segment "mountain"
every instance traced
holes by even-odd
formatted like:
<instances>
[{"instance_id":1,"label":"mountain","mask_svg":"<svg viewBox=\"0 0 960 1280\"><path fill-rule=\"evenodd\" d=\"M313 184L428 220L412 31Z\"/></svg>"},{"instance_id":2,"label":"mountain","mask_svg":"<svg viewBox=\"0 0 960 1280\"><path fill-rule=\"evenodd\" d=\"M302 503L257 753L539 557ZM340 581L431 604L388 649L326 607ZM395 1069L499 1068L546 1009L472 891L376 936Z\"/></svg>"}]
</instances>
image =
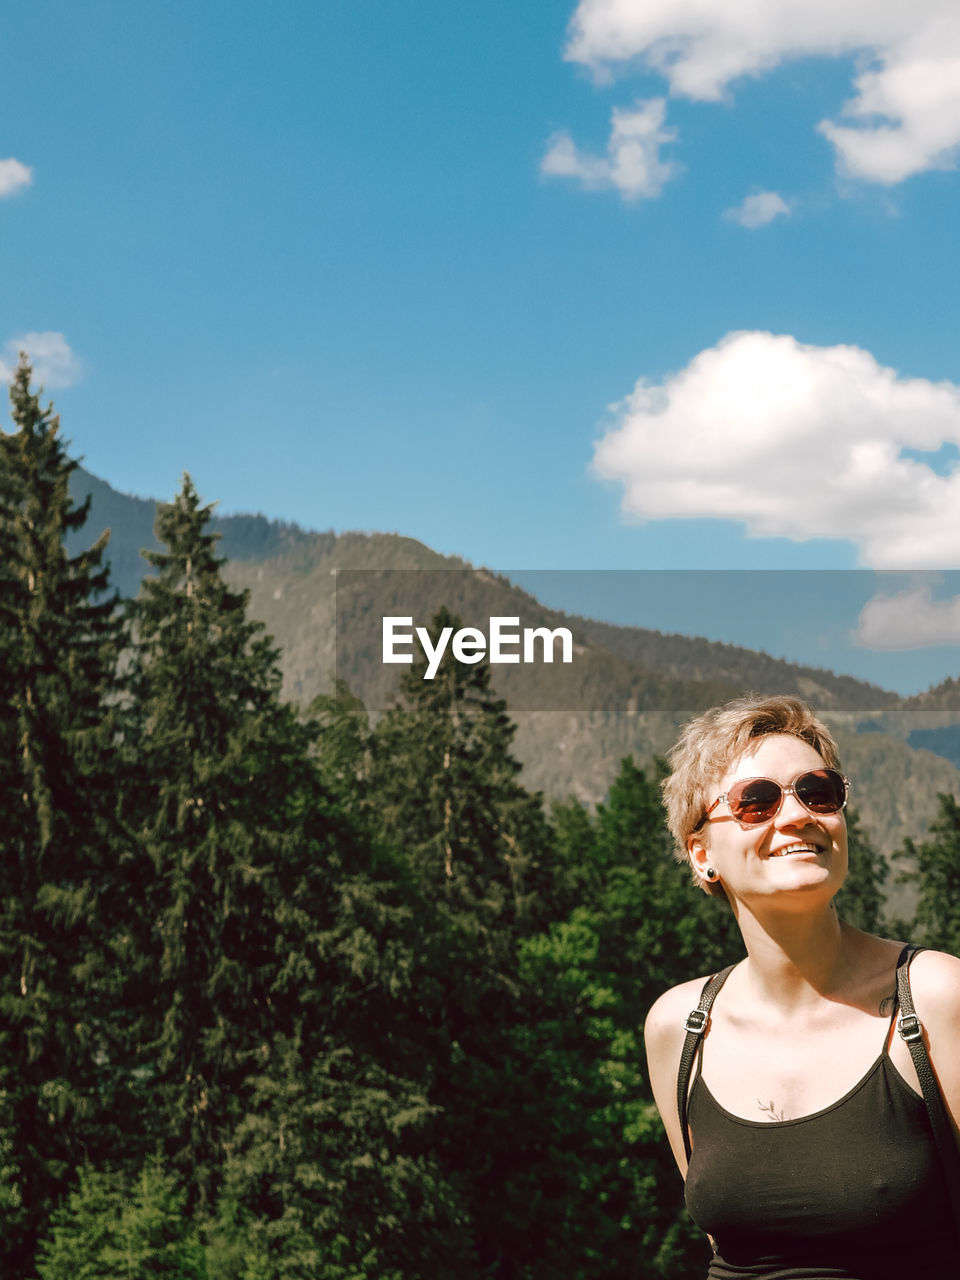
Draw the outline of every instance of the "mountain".
<instances>
[{"instance_id":1,"label":"mountain","mask_svg":"<svg viewBox=\"0 0 960 1280\"><path fill-rule=\"evenodd\" d=\"M575 647L573 663L494 666L494 679L517 724L516 748L528 785L556 797L575 795L587 804L602 799L623 754L645 759L668 750L684 718L744 691L794 693L812 702L839 734L846 770L854 779L853 802L878 849L888 855L908 835L918 837L936 810L938 791L960 795L960 683L951 680L911 700L854 678L783 661L742 647L639 628L612 625L551 610L500 575L439 554L415 540L394 534L313 532L259 515L236 515L215 520L231 583L249 590L251 613L264 622L280 647L286 695L305 705L342 677L375 713L388 703L399 668L382 663L381 617L407 617L424 626L441 604L480 629L490 617L517 617L520 627L569 628ZM156 502L119 493L80 469L74 475L74 497L91 496L91 514L85 529L87 544L109 526L112 580L123 595L134 594L146 568L138 550L152 545Z\"/></svg>"},{"instance_id":2,"label":"mountain","mask_svg":"<svg viewBox=\"0 0 960 1280\"><path fill-rule=\"evenodd\" d=\"M157 501L118 492L106 483L79 466L71 478L71 495L78 504L88 496L92 501L87 525L68 540L71 552L89 546L104 529L110 529L109 555L112 586L124 597L135 596L148 567L140 553L142 549L157 550L159 546L154 535ZM221 536L221 553L231 560L255 561L277 555L290 548L308 542L319 535L306 533L295 524L267 519L264 515L238 515L214 518L211 528Z\"/></svg>"}]
</instances>

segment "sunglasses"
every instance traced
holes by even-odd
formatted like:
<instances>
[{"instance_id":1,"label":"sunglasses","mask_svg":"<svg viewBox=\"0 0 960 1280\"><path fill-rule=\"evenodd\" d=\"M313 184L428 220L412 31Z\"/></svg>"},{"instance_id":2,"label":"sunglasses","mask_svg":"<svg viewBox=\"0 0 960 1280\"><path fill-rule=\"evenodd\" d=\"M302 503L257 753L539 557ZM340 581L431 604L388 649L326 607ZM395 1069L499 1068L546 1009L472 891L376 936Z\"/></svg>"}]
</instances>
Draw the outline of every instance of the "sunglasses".
<instances>
[{"instance_id":1,"label":"sunglasses","mask_svg":"<svg viewBox=\"0 0 960 1280\"><path fill-rule=\"evenodd\" d=\"M779 813L786 795L791 793L814 816L832 815L842 810L846 803L850 785L848 779L832 769L824 768L801 773L786 787L773 780L764 778L751 778L738 780L709 806L697 828L702 827L717 806L726 801L734 819L744 828L765 823L771 820Z\"/></svg>"}]
</instances>

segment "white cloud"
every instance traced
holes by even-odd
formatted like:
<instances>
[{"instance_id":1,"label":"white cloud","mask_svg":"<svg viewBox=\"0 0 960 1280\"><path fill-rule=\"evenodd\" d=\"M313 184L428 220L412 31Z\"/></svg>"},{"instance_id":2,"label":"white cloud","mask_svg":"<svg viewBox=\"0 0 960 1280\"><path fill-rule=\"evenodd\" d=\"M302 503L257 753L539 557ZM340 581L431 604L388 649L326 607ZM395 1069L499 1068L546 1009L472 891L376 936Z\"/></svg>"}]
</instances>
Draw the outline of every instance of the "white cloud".
<instances>
[{"instance_id":1,"label":"white cloud","mask_svg":"<svg viewBox=\"0 0 960 1280\"><path fill-rule=\"evenodd\" d=\"M778 216L790 214L790 206L777 192L763 191L746 196L741 204L725 211L726 217L749 229L755 229L768 224Z\"/></svg>"},{"instance_id":2,"label":"white cloud","mask_svg":"<svg viewBox=\"0 0 960 1280\"><path fill-rule=\"evenodd\" d=\"M0 198L7 197L30 185L33 180L33 170L14 158L0 159Z\"/></svg>"},{"instance_id":3,"label":"white cloud","mask_svg":"<svg viewBox=\"0 0 960 1280\"><path fill-rule=\"evenodd\" d=\"M869 601L862 610L852 637L855 643L875 650L892 651L934 646L960 644L960 597L944 600L934 600L928 585L890 595L880 594Z\"/></svg>"},{"instance_id":4,"label":"white cloud","mask_svg":"<svg viewBox=\"0 0 960 1280\"><path fill-rule=\"evenodd\" d=\"M638 102L633 110L614 109L606 157L581 153L567 133L555 134L541 163L541 172L546 175L576 178L588 189L617 188L625 201L658 196L664 184L678 171L675 162L661 160L660 147L675 140L676 130L664 127L666 104L663 98Z\"/></svg>"},{"instance_id":5,"label":"white cloud","mask_svg":"<svg viewBox=\"0 0 960 1280\"><path fill-rule=\"evenodd\" d=\"M71 348L62 333L53 331L29 332L7 341L0 356L0 381L7 383L11 382L21 351L26 352L33 369L33 383L42 385L46 390L61 389L75 384L83 375L84 365Z\"/></svg>"},{"instance_id":6,"label":"white cloud","mask_svg":"<svg viewBox=\"0 0 960 1280\"><path fill-rule=\"evenodd\" d=\"M720 100L737 77L763 74L787 59L809 56L860 58L861 65L853 83L854 95L842 110L846 123L824 120L818 127L836 148L838 165L849 176L890 185L925 169L951 167L960 143L960 7L955 0L761 0L731 0L706 5L700 0L581 0L572 18L566 58L590 66L598 76L640 60L667 78L672 93L703 101Z\"/></svg>"},{"instance_id":7,"label":"white cloud","mask_svg":"<svg viewBox=\"0 0 960 1280\"><path fill-rule=\"evenodd\" d=\"M630 396L614 408L619 422L595 447L594 472L624 484L624 512L643 519L714 518L740 521L754 537L851 539L858 545L862 563L879 568L936 568L960 566L960 464L943 476L920 460L899 456L904 448L933 453L944 442L960 443L960 386L900 377L866 351L852 346L818 347L801 344L793 336L738 331L698 354L684 369L657 385L640 380Z\"/></svg>"},{"instance_id":8,"label":"white cloud","mask_svg":"<svg viewBox=\"0 0 960 1280\"><path fill-rule=\"evenodd\" d=\"M846 104L843 115L858 123L840 125L823 120L818 129L836 148L841 169L851 176L891 185L921 170L953 168L960 139L960 37L954 35L953 50L899 49L883 57L880 69L865 71L855 79L856 97Z\"/></svg>"}]
</instances>

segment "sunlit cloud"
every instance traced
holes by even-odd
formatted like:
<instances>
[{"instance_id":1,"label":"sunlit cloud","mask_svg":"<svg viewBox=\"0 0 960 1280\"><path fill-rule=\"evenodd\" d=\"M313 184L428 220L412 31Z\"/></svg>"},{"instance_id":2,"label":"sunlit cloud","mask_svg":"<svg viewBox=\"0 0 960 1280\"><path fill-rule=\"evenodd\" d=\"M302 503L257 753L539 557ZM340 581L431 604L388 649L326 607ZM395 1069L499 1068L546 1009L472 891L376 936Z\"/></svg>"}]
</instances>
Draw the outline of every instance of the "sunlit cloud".
<instances>
[{"instance_id":1,"label":"sunlit cloud","mask_svg":"<svg viewBox=\"0 0 960 1280\"><path fill-rule=\"evenodd\" d=\"M960 566L960 465L941 475L921 457L960 440L960 386L904 377L855 346L818 347L801 343L795 337L764 332L736 332L695 356L685 368L659 382L640 380L626 399L613 407L615 425L595 446L594 474L623 484L623 511L634 519L705 518L737 521L754 537L849 539L858 547L862 564L878 568L936 568Z\"/></svg>"},{"instance_id":2,"label":"sunlit cloud","mask_svg":"<svg viewBox=\"0 0 960 1280\"><path fill-rule=\"evenodd\" d=\"M26 352L32 368L34 384L41 385L47 390L61 389L74 385L83 376L85 365L73 351L62 333L53 331L40 332L28 332L5 343L0 360L0 380L8 384L13 376L21 352Z\"/></svg>"},{"instance_id":3,"label":"sunlit cloud","mask_svg":"<svg viewBox=\"0 0 960 1280\"><path fill-rule=\"evenodd\" d=\"M31 185L33 180L33 169L14 158L0 159L0 198L9 197Z\"/></svg>"},{"instance_id":4,"label":"sunlit cloud","mask_svg":"<svg viewBox=\"0 0 960 1280\"><path fill-rule=\"evenodd\" d=\"M725 211L725 217L749 229L754 229L767 225L779 216L790 215L790 205L775 191L763 191L747 196L739 205Z\"/></svg>"},{"instance_id":5,"label":"sunlit cloud","mask_svg":"<svg viewBox=\"0 0 960 1280\"><path fill-rule=\"evenodd\" d=\"M785 61L809 56L857 58L851 98L842 107L839 120L824 120L817 126L834 147L839 170L849 177L889 185L925 170L953 167L960 144L960 5L948 0L775 0L729 0L704 6L701 0L580 0L571 20L566 59L591 67L598 80L609 80L615 72L640 63L666 77L671 94L701 101L720 101L740 77L763 75Z\"/></svg>"},{"instance_id":6,"label":"sunlit cloud","mask_svg":"<svg viewBox=\"0 0 960 1280\"><path fill-rule=\"evenodd\" d=\"M637 103L632 110L614 109L606 156L599 156L581 152L567 133L562 132L553 136L541 163L541 172L546 176L575 178L587 189L615 188L627 201L658 196L664 184L679 170L675 162L661 159L660 148L676 139L675 129L665 128L666 100L658 98Z\"/></svg>"},{"instance_id":7,"label":"sunlit cloud","mask_svg":"<svg viewBox=\"0 0 960 1280\"><path fill-rule=\"evenodd\" d=\"M894 651L936 646L960 644L960 597L944 600L934 600L929 586L923 586L892 594L879 594L869 601L861 611L852 637L855 643L874 650Z\"/></svg>"}]
</instances>

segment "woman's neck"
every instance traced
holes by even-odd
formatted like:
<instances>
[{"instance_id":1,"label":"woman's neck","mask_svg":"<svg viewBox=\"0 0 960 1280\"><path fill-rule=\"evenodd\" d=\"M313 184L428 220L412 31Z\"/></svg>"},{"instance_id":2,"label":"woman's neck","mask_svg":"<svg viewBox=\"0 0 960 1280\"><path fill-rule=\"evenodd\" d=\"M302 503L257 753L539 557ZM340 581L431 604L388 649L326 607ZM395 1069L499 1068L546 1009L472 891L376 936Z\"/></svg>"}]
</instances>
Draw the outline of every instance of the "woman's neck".
<instances>
[{"instance_id":1,"label":"woman's neck","mask_svg":"<svg viewBox=\"0 0 960 1280\"><path fill-rule=\"evenodd\" d=\"M748 912L742 912L739 919L748 955L745 975L759 998L774 1004L782 1011L800 1008L839 988L849 965L850 954L857 932L841 922L831 904L816 913L766 914L762 919Z\"/></svg>"}]
</instances>

